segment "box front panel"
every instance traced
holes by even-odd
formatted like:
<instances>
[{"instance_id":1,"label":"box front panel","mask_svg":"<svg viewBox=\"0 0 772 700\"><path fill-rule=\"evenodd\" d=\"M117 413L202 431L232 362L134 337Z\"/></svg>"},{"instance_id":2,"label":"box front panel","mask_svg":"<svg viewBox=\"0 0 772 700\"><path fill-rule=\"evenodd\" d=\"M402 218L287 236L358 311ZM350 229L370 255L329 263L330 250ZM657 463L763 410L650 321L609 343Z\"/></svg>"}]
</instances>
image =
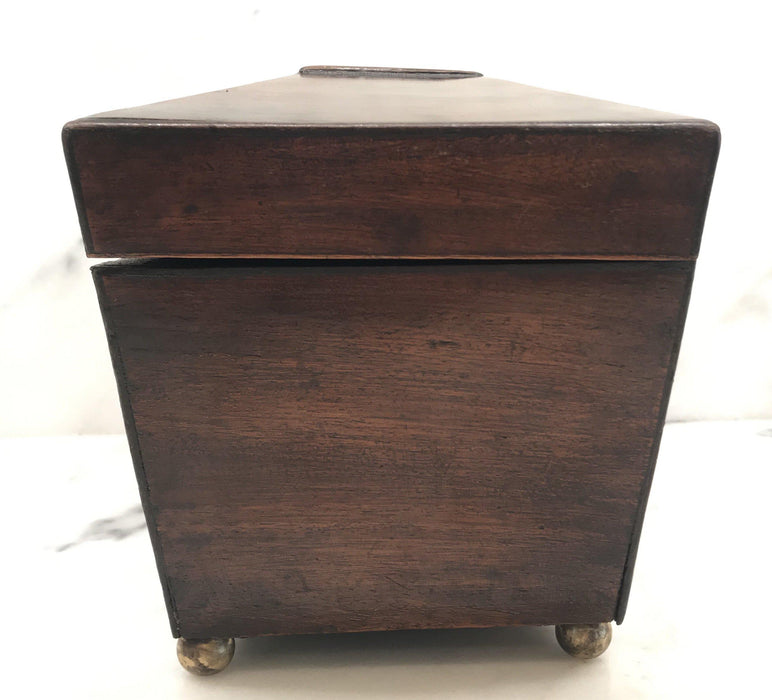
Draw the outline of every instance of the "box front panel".
<instances>
[{"instance_id":1,"label":"box front panel","mask_svg":"<svg viewBox=\"0 0 772 700\"><path fill-rule=\"evenodd\" d=\"M690 263L554 263L490 264L276 264L166 265L158 263L103 266L95 270L144 498L176 633L191 637L435 627L463 627L613 620L641 500L646 491L692 270Z\"/></svg>"}]
</instances>

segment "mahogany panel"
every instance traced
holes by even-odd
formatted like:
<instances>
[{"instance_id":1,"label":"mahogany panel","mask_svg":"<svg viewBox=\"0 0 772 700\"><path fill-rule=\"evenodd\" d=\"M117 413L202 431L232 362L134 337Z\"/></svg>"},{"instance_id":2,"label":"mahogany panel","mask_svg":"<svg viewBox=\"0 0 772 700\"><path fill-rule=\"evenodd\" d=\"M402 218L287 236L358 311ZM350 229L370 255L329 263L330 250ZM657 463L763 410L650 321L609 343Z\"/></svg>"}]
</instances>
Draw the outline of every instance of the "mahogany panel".
<instances>
[{"instance_id":1,"label":"mahogany panel","mask_svg":"<svg viewBox=\"0 0 772 700\"><path fill-rule=\"evenodd\" d=\"M470 128L263 128L166 123L126 124L99 120L70 124L64 135L88 255L98 257L490 258L689 259L696 257L718 145L718 132L710 123L641 125L577 125Z\"/></svg>"},{"instance_id":2,"label":"mahogany panel","mask_svg":"<svg viewBox=\"0 0 772 700\"><path fill-rule=\"evenodd\" d=\"M623 598L655 457L693 269L690 262L421 264L188 262L110 263L94 269L136 467L175 635L197 638L289 633L593 622L613 619Z\"/></svg>"}]
</instances>

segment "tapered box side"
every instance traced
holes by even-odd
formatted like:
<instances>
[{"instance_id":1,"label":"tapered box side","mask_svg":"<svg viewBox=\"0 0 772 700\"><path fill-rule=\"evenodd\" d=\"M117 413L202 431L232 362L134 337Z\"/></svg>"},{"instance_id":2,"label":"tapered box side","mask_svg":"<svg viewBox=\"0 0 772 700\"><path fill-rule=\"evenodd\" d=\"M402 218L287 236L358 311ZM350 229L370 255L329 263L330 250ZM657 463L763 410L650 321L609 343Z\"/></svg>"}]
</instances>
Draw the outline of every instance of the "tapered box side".
<instances>
[{"instance_id":1,"label":"tapered box side","mask_svg":"<svg viewBox=\"0 0 772 700\"><path fill-rule=\"evenodd\" d=\"M207 263L129 263L99 266L94 271L112 347L127 422L175 634L190 638L433 627L470 627L604 621L616 618L654 464L693 268L692 262L599 263L379 264Z\"/></svg>"}]
</instances>

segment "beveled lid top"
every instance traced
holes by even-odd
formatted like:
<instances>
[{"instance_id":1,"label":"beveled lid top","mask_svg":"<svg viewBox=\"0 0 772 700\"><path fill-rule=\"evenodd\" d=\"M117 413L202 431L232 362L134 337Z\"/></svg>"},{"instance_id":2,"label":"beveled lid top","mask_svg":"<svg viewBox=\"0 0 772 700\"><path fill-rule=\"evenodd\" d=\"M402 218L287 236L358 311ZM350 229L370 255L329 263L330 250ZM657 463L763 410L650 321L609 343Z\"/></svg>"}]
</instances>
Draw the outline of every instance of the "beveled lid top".
<instances>
[{"instance_id":1,"label":"beveled lid top","mask_svg":"<svg viewBox=\"0 0 772 700\"><path fill-rule=\"evenodd\" d=\"M536 88L507 81L482 77L480 73L452 70L327 66L307 66L295 75L173 100L93 115L92 120L143 120L266 126L305 126L496 125L538 123L652 123L692 121L672 114Z\"/></svg>"},{"instance_id":2,"label":"beveled lid top","mask_svg":"<svg viewBox=\"0 0 772 700\"><path fill-rule=\"evenodd\" d=\"M696 256L718 145L718 129L709 122L534 88L461 71L316 66L303 68L297 75L136 108L113 111L68 123L62 136L87 251L93 257L501 259L692 259Z\"/></svg>"}]
</instances>

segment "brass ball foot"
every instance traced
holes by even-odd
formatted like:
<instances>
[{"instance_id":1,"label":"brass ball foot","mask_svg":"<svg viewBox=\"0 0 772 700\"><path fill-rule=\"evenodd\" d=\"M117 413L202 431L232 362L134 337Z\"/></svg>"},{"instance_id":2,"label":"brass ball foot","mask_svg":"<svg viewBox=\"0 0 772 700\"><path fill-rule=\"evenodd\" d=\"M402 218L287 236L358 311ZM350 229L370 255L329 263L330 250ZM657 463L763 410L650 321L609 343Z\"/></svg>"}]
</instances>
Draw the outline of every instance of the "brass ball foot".
<instances>
[{"instance_id":1,"label":"brass ball foot","mask_svg":"<svg viewBox=\"0 0 772 700\"><path fill-rule=\"evenodd\" d=\"M563 650L572 656L581 659L592 659L598 657L609 647L612 637L612 627L609 622L594 624L576 624L556 625L555 629L557 640Z\"/></svg>"},{"instance_id":2,"label":"brass ball foot","mask_svg":"<svg viewBox=\"0 0 772 700\"><path fill-rule=\"evenodd\" d=\"M177 656L180 663L185 669L195 675L206 676L215 674L225 669L229 664L233 657L235 649L235 643L233 638L191 640L180 637L177 642Z\"/></svg>"}]
</instances>

